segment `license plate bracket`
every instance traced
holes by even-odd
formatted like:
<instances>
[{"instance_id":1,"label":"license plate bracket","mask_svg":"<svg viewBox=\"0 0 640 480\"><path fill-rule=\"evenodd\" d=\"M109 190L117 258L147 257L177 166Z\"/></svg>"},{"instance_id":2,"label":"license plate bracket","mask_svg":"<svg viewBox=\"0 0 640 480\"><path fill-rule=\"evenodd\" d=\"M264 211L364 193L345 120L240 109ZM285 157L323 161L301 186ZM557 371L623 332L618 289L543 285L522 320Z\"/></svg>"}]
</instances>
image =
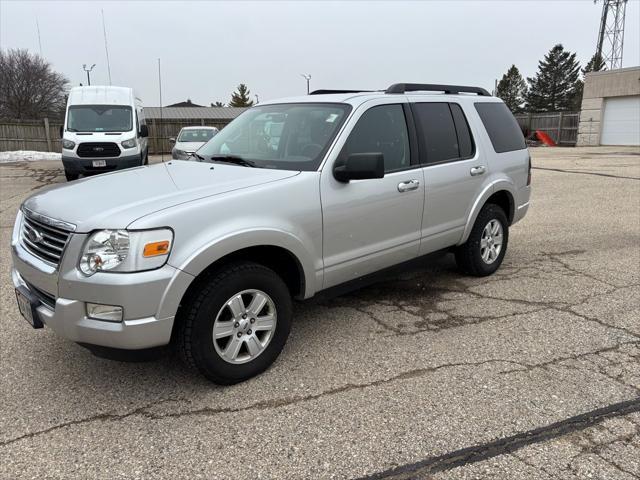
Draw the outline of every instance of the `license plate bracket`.
<instances>
[{"instance_id":1,"label":"license plate bracket","mask_svg":"<svg viewBox=\"0 0 640 480\"><path fill-rule=\"evenodd\" d=\"M44 325L38 314L37 309L40 303L40 302L29 290L22 286L15 289L15 292L19 310L21 314L30 325L35 329L43 328Z\"/></svg>"},{"instance_id":2,"label":"license plate bracket","mask_svg":"<svg viewBox=\"0 0 640 480\"><path fill-rule=\"evenodd\" d=\"M106 160L93 160L92 162L92 166L95 167L106 167Z\"/></svg>"}]
</instances>

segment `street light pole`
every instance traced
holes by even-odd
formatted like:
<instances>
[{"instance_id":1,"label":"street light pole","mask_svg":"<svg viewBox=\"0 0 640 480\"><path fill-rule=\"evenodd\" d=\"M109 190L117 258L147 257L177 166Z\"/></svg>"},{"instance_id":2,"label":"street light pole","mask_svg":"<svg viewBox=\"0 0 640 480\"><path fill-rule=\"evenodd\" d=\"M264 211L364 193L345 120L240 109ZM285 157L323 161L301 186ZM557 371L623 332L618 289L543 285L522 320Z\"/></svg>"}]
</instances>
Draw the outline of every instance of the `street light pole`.
<instances>
[{"instance_id":1,"label":"street light pole","mask_svg":"<svg viewBox=\"0 0 640 480\"><path fill-rule=\"evenodd\" d=\"M91 85L90 80L90 73L96 65L97 64L93 64L90 68L87 69L87 65L85 64L83 64L83 70L86 72L87 76L87 82L89 86Z\"/></svg>"},{"instance_id":2,"label":"street light pole","mask_svg":"<svg viewBox=\"0 0 640 480\"><path fill-rule=\"evenodd\" d=\"M311 75L309 74L301 74L302 77L305 78L306 82L307 90L307 95L309 95L310 91L310 83Z\"/></svg>"}]
</instances>

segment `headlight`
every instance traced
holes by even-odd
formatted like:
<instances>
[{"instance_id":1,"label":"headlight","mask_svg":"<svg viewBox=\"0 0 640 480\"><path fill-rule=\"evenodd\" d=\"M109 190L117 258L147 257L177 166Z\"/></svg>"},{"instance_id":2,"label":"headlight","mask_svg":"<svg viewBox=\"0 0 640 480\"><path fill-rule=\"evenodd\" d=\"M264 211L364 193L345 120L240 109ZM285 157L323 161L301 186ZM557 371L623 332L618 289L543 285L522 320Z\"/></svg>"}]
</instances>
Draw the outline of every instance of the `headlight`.
<instances>
[{"instance_id":1,"label":"headlight","mask_svg":"<svg viewBox=\"0 0 640 480\"><path fill-rule=\"evenodd\" d=\"M75 147L75 142L72 141L67 139L63 139L62 142L62 146L64 149L71 150Z\"/></svg>"},{"instance_id":2,"label":"headlight","mask_svg":"<svg viewBox=\"0 0 640 480\"><path fill-rule=\"evenodd\" d=\"M187 157L187 155L185 151L179 149L175 149L175 153L176 157L180 158Z\"/></svg>"},{"instance_id":3,"label":"headlight","mask_svg":"<svg viewBox=\"0 0 640 480\"><path fill-rule=\"evenodd\" d=\"M158 229L156 230L133 231L121 230L103 230L93 233L86 242L79 263L79 268L82 273L88 276L92 275L98 271L132 272L156 269L162 266L166 263L172 246L173 234L170 229Z\"/></svg>"},{"instance_id":4,"label":"headlight","mask_svg":"<svg viewBox=\"0 0 640 480\"><path fill-rule=\"evenodd\" d=\"M136 146L137 142L136 143L136 138L134 138L126 140L120 143L125 148L132 148Z\"/></svg>"}]
</instances>

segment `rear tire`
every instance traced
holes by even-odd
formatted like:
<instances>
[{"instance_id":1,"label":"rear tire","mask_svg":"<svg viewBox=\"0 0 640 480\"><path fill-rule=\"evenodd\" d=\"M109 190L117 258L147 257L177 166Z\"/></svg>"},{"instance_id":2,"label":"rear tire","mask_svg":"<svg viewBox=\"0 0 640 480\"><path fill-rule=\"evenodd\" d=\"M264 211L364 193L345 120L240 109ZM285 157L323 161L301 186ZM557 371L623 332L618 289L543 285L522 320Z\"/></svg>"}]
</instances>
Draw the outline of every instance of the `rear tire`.
<instances>
[{"instance_id":1,"label":"rear tire","mask_svg":"<svg viewBox=\"0 0 640 480\"><path fill-rule=\"evenodd\" d=\"M493 274L500 266L506 253L508 242L508 221L505 213L502 208L494 204L486 204L478 215L468 239L464 244L456 248L455 255L457 266L463 273L475 276L487 276Z\"/></svg>"},{"instance_id":2,"label":"rear tire","mask_svg":"<svg viewBox=\"0 0 640 480\"><path fill-rule=\"evenodd\" d=\"M177 340L179 353L185 363L196 369L207 378L217 384L234 384L248 379L265 371L276 359L282 350L289 334L292 317L292 302L289 290L281 278L272 270L256 263L244 262L225 266L201 282L189 296L181 308Z\"/></svg>"},{"instance_id":3,"label":"rear tire","mask_svg":"<svg viewBox=\"0 0 640 480\"><path fill-rule=\"evenodd\" d=\"M77 173L73 173L65 169L64 173L65 173L66 180L69 181L77 180L79 178L79 174Z\"/></svg>"}]
</instances>

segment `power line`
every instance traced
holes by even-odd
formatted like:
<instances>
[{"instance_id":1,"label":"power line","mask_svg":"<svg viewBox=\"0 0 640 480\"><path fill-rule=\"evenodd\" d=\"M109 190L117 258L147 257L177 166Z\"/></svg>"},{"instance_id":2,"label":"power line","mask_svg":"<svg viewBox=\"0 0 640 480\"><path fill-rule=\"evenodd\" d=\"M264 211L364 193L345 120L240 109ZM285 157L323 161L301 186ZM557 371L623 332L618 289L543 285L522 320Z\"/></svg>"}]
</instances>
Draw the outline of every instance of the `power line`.
<instances>
[{"instance_id":1,"label":"power line","mask_svg":"<svg viewBox=\"0 0 640 480\"><path fill-rule=\"evenodd\" d=\"M104 12L102 8L101 10L102 16L102 20L104 39L104 43L106 55L107 64L108 72L109 85L112 85L112 81L111 77L110 66L109 54L108 50L107 37L105 23L104 16Z\"/></svg>"}]
</instances>

